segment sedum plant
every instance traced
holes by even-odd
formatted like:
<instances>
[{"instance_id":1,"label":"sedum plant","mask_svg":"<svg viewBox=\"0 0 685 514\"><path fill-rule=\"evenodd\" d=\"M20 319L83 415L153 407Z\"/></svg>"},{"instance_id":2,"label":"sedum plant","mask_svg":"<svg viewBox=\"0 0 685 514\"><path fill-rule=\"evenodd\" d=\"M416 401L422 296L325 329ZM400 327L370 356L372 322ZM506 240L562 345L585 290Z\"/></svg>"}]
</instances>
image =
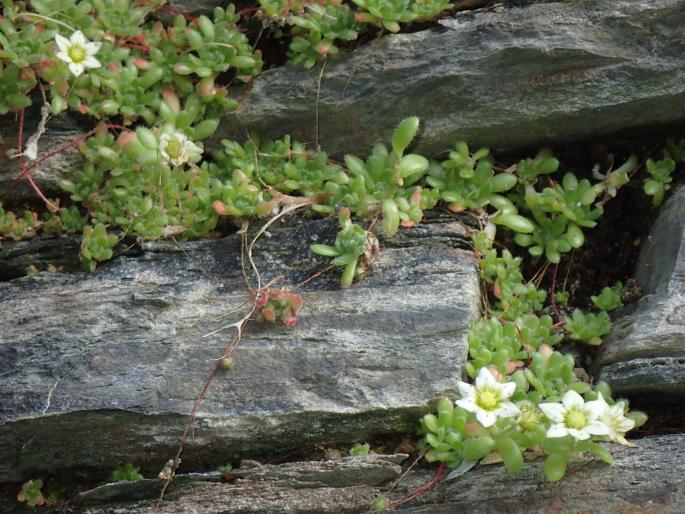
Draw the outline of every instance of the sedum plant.
<instances>
[{"instance_id":1,"label":"sedum plant","mask_svg":"<svg viewBox=\"0 0 685 514\"><path fill-rule=\"evenodd\" d=\"M131 463L127 463L127 464L117 467L113 473L111 479L113 482L124 481L138 481L144 478L138 471Z\"/></svg>"},{"instance_id":2,"label":"sedum plant","mask_svg":"<svg viewBox=\"0 0 685 514\"><path fill-rule=\"evenodd\" d=\"M230 4L227 9L215 8L212 18L201 15L191 27L183 16L177 16L172 27L165 28L160 22L151 21L149 17L164 1L134 2L127 0L40 0L28 3L3 0L4 16L0 23L0 90L5 92L0 98L0 113L19 110L32 104L30 93L41 82L53 115L68 108L99 118L121 116L126 125L141 119L150 125L160 121L159 108L166 90L199 100L203 116L213 117L225 110L237 108L237 102L227 97L227 89L214 84L219 75L233 70L239 80L249 81L261 68L262 62L238 28L234 5Z\"/></svg>"},{"instance_id":3,"label":"sedum plant","mask_svg":"<svg viewBox=\"0 0 685 514\"><path fill-rule=\"evenodd\" d=\"M602 311L608 312L619 308L623 306L622 299L621 301L622 296L626 291L626 289L620 281L611 287L604 287L599 295L591 296L591 299L595 306Z\"/></svg>"},{"instance_id":4,"label":"sedum plant","mask_svg":"<svg viewBox=\"0 0 685 514\"><path fill-rule=\"evenodd\" d=\"M643 188L646 194L652 197L653 205L658 207L663 202L665 191L669 189L672 181L672 173L674 172L676 165L675 161L669 157L664 157L663 159L656 161L649 158L646 163L646 168L651 178L646 179Z\"/></svg>"},{"instance_id":5,"label":"sedum plant","mask_svg":"<svg viewBox=\"0 0 685 514\"><path fill-rule=\"evenodd\" d=\"M360 456L364 456L369 454L370 449L370 445L367 443L362 444L360 443L356 443L349 449L349 455L353 457Z\"/></svg>"},{"instance_id":6,"label":"sedum plant","mask_svg":"<svg viewBox=\"0 0 685 514\"><path fill-rule=\"evenodd\" d=\"M332 1L321 4L317 3L310 4L302 15L291 17L291 22L294 26L293 31L293 39L288 52L293 63L302 63L306 68L310 68L317 62L329 55L336 55L339 49L335 41L351 41L357 38L361 27L348 5Z\"/></svg>"},{"instance_id":7,"label":"sedum plant","mask_svg":"<svg viewBox=\"0 0 685 514\"><path fill-rule=\"evenodd\" d=\"M371 23L379 26L391 32L398 32L400 29L400 23L408 23L414 21L417 17L417 13L412 10L412 0L352 0L361 10L357 16L357 19L365 23Z\"/></svg>"},{"instance_id":8,"label":"sedum plant","mask_svg":"<svg viewBox=\"0 0 685 514\"><path fill-rule=\"evenodd\" d=\"M602 343L602 337L610 332L612 324L608 314L604 311L600 311L598 314L584 313L578 309L574 309L571 317L565 317L565 326L569 333L571 339L584 342L591 345L598 345Z\"/></svg>"},{"instance_id":9,"label":"sedum plant","mask_svg":"<svg viewBox=\"0 0 685 514\"><path fill-rule=\"evenodd\" d=\"M319 244L310 245L312 252L321 255L333 258L332 265L344 268L340 285L344 288L350 287L354 279L367 271L360 265L360 259L369 254L375 240L375 236L358 225L351 222L349 209L341 209L339 215L340 231L337 236L334 246Z\"/></svg>"}]
</instances>

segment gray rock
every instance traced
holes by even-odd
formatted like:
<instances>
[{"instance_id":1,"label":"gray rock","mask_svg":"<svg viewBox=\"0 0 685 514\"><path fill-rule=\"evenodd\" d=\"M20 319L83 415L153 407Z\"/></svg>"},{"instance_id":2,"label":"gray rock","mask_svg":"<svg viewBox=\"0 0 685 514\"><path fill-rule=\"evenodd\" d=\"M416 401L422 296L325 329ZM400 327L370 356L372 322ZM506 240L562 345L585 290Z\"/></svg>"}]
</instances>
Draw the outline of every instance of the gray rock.
<instances>
[{"instance_id":1,"label":"gray rock","mask_svg":"<svg viewBox=\"0 0 685 514\"><path fill-rule=\"evenodd\" d=\"M238 318L241 305L248 299L240 265L240 236L186 243L181 251L173 242L147 243L139 257L119 257L92 274L64 274L43 272L0 284L0 455L0 482L25 480L37 472L83 466L108 474L121 462L131 462L154 474L172 457L197 395L231 336L230 330L203 339L203 335ZM294 330L281 325L251 324L236 352L236 367L216 378L199 412L192 441L183 456L187 466L226 463L236 452L249 455L286 453L309 445L359 442L375 435L411 431L430 401L444 395L454 396L467 350L466 329L479 312L478 274L464 226L450 218L421 224L389 239L369 275L348 290L340 290L336 271L306 284L303 291L305 306ZM332 241L337 230L334 220L302 221L272 229L256 244L255 257L264 282L282 275L288 284L298 284L326 266L326 260L312 257L308 243Z\"/></svg>"},{"instance_id":2,"label":"gray rock","mask_svg":"<svg viewBox=\"0 0 685 514\"><path fill-rule=\"evenodd\" d=\"M370 455L358 457L346 457L339 460L295 462L278 465L259 465L246 470L242 467L232 471L230 484L216 484L222 478L220 473L178 474L164 498L171 500L178 498L170 507L175 512L188 512L196 501L195 496L201 495L210 482L215 486L210 489L212 496L220 489L232 498L233 509L253 508L270 504L283 505L284 497L288 497L291 503L294 496L312 496L317 499L327 492L333 497L340 499L341 495L335 490L344 490L343 496L351 496L351 492L357 490L365 500L371 487L379 487L399 477L401 470L399 465L407 458L407 454L381 455ZM145 499L157 499L160 494L162 481L146 480L109 483L78 495L77 504L84 505L120 503ZM142 512L151 506L151 502L141 502L134 506ZM261 489L275 493L276 498L266 498L260 493ZM335 504L343 509L343 504ZM354 505L359 505L357 498Z\"/></svg>"},{"instance_id":3,"label":"gray rock","mask_svg":"<svg viewBox=\"0 0 685 514\"><path fill-rule=\"evenodd\" d=\"M457 139L502 150L584 139L605 138L618 132L659 127L685 121L685 40L682 36L685 6L681 0L584 0L571 2L531 3L463 13L439 22L440 26L415 33L384 36L379 42L331 57L322 76L318 106L318 141L316 107L319 66L309 71L293 64L265 72L254 81L237 115L229 115L219 130L219 137L244 138L246 128L273 139L289 132L300 141L318 142L322 149L336 156L346 153L365 155L373 143L389 141L393 129L404 116L417 115L424 121L415 150L432 156L451 147Z\"/></svg>"},{"instance_id":4,"label":"gray rock","mask_svg":"<svg viewBox=\"0 0 685 514\"><path fill-rule=\"evenodd\" d=\"M609 514L624 514L629 512L675 514L685 511L685 435L675 434L640 439L636 448L608 445L616 460L613 465L587 459L572 461L566 479L556 484L545 479L542 459L527 463L522 472L517 474L509 473L503 465L479 466L456 480L439 482L437 486L414 500L401 506L403 512L497 514L501 513L598 512ZM373 469L384 469L383 481L367 480L366 468L360 467L354 482L344 481L335 485L297 478L319 472L333 477L341 470L353 468L360 465L343 459L337 462L301 463L264 467L258 481L254 476L241 477L233 483L194 482L169 495L158 513L311 513L368 512L376 494L384 494L392 503L401 501L432 480L437 469L422 469L411 471L398 482L399 466L377 463ZM153 512L155 501L145 501L131 504L102 506L91 509L90 513L114 513ZM279 470L286 467L292 480L280 480Z\"/></svg>"},{"instance_id":5,"label":"gray rock","mask_svg":"<svg viewBox=\"0 0 685 514\"><path fill-rule=\"evenodd\" d=\"M37 195L25 179L15 180L20 174L18 159L9 159L6 155L6 151L17 147L17 136L18 124L13 123L0 123L0 199L9 203L19 203L29 199L38 199ZM50 198L60 195L64 195L64 191L59 187L59 181L72 176L82 162L81 155L75 147L69 147L31 170L31 175L44 194ZM39 140L38 147L38 158L58 149L84 135L87 131L80 126L74 119L67 114L63 114L53 118L48 122L46 131ZM24 130L24 138L25 142L35 131L38 126L39 118L37 109L32 109L27 111ZM26 160L26 165L32 161Z\"/></svg>"},{"instance_id":6,"label":"gray rock","mask_svg":"<svg viewBox=\"0 0 685 514\"><path fill-rule=\"evenodd\" d=\"M681 398L685 397L685 187L679 187L664 204L655 223L642 247L637 265L636 278L644 296L626 313L616 319L613 331L605 342L598 359L601 379L606 380L620 394L669 394Z\"/></svg>"}]
</instances>

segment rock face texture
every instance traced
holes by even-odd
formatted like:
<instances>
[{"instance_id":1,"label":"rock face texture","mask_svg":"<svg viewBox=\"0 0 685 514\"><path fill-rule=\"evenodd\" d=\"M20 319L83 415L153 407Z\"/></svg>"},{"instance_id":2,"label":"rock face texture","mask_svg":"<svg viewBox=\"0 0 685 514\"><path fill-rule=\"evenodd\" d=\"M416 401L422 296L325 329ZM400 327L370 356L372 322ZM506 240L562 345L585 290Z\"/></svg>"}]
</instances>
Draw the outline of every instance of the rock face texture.
<instances>
[{"instance_id":1,"label":"rock face texture","mask_svg":"<svg viewBox=\"0 0 685 514\"><path fill-rule=\"evenodd\" d=\"M628 512L674 514L685 511L685 483L682 479L685 468L685 435L679 434L640 439L636 448L610 446L617 462L611 466L595 461L577 461L570 464L572 472L560 483L549 483L544 476L542 460L528 463L522 473L512 474L502 465L480 466L454 481L440 483L433 489L411 502L403 505L401 512L424 513L503 513L598 512L610 514L624 514ZM377 494L384 494L390 502L398 502L431 480L436 469L412 471L391 491L399 476L401 456L369 456L361 458L345 458L340 461L306 462L274 466L262 466L242 472L238 469L233 483L216 483L216 476L197 477L171 493L158 512L169 513L342 513L367 513ZM103 505L89 509L90 513L113 513L154 512L155 501L147 500L117 506ZM135 483L127 483L131 489L143 489ZM105 490L108 486L98 492L102 498L106 498ZM87 494L93 501L97 490ZM120 495L127 484L119 486Z\"/></svg>"},{"instance_id":2,"label":"rock face texture","mask_svg":"<svg viewBox=\"0 0 685 514\"><path fill-rule=\"evenodd\" d=\"M330 58L321 77L317 114L317 89L320 66L308 71L291 65L264 72L253 84L237 116L229 115L220 131L221 137L244 138L246 128L272 139L288 132L301 141L314 142L333 155L366 153L373 143L388 141L395 125L406 116L418 115L423 123L416 150L432 156L451 147L457 139L502 150L587 138L599 138L632 129L661 126L685 120L685 41L682 37L682 27L685 22L685 4L679 0L584 0L571 2L526 3L458 14L452 19L440 20L439 27L414 33L384 36L378 43Z\"/></svg>"},{"instance_id":3,"label":"rock face texture","mask_svg":"<svg viewBox=\"0 0 685 514\"><path fill-rule=\"evenodd\" d=\"M231 483L218 484L220 477L219 473L179 475L172 492L164 496L171 502L161 511L180 512L194 512L198 509L203 512L218 512L211 508L218 494L230 499L232 512L249 512L320 511L343 512L367 510L380 488L399 477L401 473L400 463L407 459L407 454L391 455L371 455L359 457L346 457L339 460L297 462L278 465L264 465L244 466L231 472ZM77 500L81 506L134 500L136 496L140 498L155 499L159 496L160 480L142 480L137 482L111 483L81 494ZM151 502L143 502L131 507L147 513ZM225 501L217 504L217 508L225 508ZM92 512L102 512L101 508L95 508Z\"/></svg>"},{"instance_id":4,"label":"rock face texture","mask_svg":"<svg viewBox=\"0 0 685 514\"><path fill-rule=\"evenodd\" d=\"M183 252L173 242L147 244L138 257L119 257L92 274L40 273L0 284L0 455L0 482L24 480L32 473L78 466L111 470L120 462L132 462L156 473L174 452L197 395L233 334L230 330L207 337L202 336L241 317L248 297L240 265L241 237L237 236L183 244ZM199 411L193 440L184 454L185 464L202 463L204 468L227 462L236 451L244 455L287 452L314 444L361 441L373 435L413 431L417 417L427 410L429 401L444 395L454 396L467 350L466 329L478 314L480 299L476 264L466 247L468 238L463 224L450 219L424 223L389 240L369 275L348 290L340 290L336 271L304 285L304 305L297 326L250 324L235 354L236 367L217 377ZM311 256L309 243L333 241L337 228L333 220L300 220L287 227L270 228L255 247L255 259L264 283L282 274L294 286L324 268L328 261Z\"/></svg>"},{"instance_id":5,"label":"rock face texture","mask_svg":"<svg viewBox=\"0 0 685 514\"><path fill-rule=\"evenodd\" d=\"M19 203L27 199L36 199L37 195L26 180L17 180L21 170L17 158L10 159L6 154L8 150L17 148L18 144L17 138L18 122L5 115L4 119L0 118L0 197L5 197ZM75 148L71 147L56 156L35 167L31 172L32 177L48 197L64 192L59 188L59 181L72 175L81 163L80 153ZM87 132L71 115L63 114L56 117L48 122L46 131L38 141L38 159L72 142ZM33 134L38 126L40 116L38 116L39 110L32 109L27 111L24 130L24 136L25 140ZM29 165L32 161L26 159L25 164Z\"/></svg>"},{"instance_id":6,"label":"rock face texture","mask_svg":"<svg viewBox=\"0 0 685 514\"><path fill-rule=\"evenodd\" d=\"M601 379L608 381L614 389L622 394L658 394L675 395L682 400L685 396L685 187L681 186L664 204L647 240L643 244L637 266L636 278L644 296L632 307L631 312L617 318L613 331L604 344L599 359Z\"/></svg>"}]
</instances>

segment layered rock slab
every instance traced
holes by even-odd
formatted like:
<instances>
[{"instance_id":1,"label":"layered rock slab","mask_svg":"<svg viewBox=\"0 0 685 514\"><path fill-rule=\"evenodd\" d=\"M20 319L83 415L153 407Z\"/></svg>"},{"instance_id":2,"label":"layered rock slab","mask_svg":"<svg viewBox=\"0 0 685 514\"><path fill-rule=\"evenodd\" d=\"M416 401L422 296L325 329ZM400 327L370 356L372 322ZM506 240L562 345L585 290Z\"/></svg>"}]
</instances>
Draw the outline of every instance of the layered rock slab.
<instances>
[{"instance_id":1,"label":"layered rock slab","mask_svg":"<svg viewBox=\"0 0 685 514\"><path fill-rule=\"evenodd\" d=\"M587 460L571 461L568 474L563 481L555 483L546 480L541 459L527 463L521 473L511 473L502 465L479 466L454 481L444 481L411 502L402 505L396 512L494 514L503 513L598 512L609 514L642 513L675 514L685 511L685 434L674 434L640 439L636 448L606 445L616 458L613 465ZM216 476L197 477L172 493L156 512L171 513L193 512L198 513L358 513L369 512L376 495L383 494L391 502L399 502L429 482L435 474L435 468L411 471L400 479L399 456L370 456L361 458L347 458L340 461L300 462L274 466L262 466L242 472L238 469L233 483L216 483ZM155 500L102 505L86 510L91 514L108 512L129 513L155 512ZM97 493L106 498L104 489L87 495L93 501ZM130 489L143 489L129 482ZM128 485L119 486L120 494Z\"/></svg>"},{"instance_id":2,"label":"layered rock slab","mask_svg":"<svg viewBox=\"0 0 685 514\"><path fill-rule=\"evenodd\" d=\"M624 395L661 395L662 399L685 399L685 186L681 186L664 204L640 251L635 277L644 295L639 301L617 315L612 333L607 338L598 359L601 379L609 382L613 389Z\"/></svg>"},{"instance_id":3,"label":"layered rock slab","mask_svg":"<svg viewBox=\"0 0 685 514\"><path fill-rule=\"evenodd\" d=\"M239 318L249 299L240 267L241 236L184 243L182 249L172 242L147 243L138 257L119 257L92 274L40 273L0 284L0 439L0 481L20 481L43 471L85 466L110 471L121 462L132 462L156 473L173 454L196 397L231 336L230 330L207 337L202 336ZM236 352L236 368L216 378L198 414L193 439L183 457L187 465L225 463L237 452L246 455L287 452L318 443L354 442L376 435L410 431L431 400L444 395L454 396L467 350L466 329L479 313L478 266L467 248L469 239L463 224L444 218L403 231L388 241L369 275L348 290L340 290L335 271L307 283L302 290L305 305L293 330L281 325L250 324ZM337 229L334 220L298 220L287 226L272 228L255 246L255 258L263 283L282 275L288 284L298 284L326 267L326 259L314 258L308 248L310 242L333 242Z\"/></svg>"},{"instance_id":4,"label":"layered rock slab","mask_svg":"<svg viewBox=\"0 0 685 514\"><path fill-rule=\"evenodd\" d=\"M301 141L314 142L336 157L348 152L364 156L373 143L389 141L393 129L405 116L418 115L423 123L415 151L433 156L451 147L457 139L502 150L591 138L595 140L633 129L643 130L685 122L685 41L682 37L685 6L680 0L585 0L572 2L526 3L458 14L454 18L440 20L438 27L413 33L385 36L376 43L329 58L322 74L320 65L310 70L291 65L267 71L254 81L237 115L228 115L219 132L219 136L244 139L246 129L273 139L289 133Z\"/></svg>"}]
</instances>

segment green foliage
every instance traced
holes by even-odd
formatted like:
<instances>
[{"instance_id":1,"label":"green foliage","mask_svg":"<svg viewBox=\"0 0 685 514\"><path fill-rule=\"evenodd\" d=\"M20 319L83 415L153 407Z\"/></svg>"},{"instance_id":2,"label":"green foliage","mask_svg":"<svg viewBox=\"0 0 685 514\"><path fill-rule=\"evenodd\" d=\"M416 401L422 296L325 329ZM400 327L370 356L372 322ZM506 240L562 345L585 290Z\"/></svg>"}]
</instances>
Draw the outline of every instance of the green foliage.
<instances>
[{"instance_id":1,"label":"green foliage","mask_svg":"<svg viewBox=\"0 0 685 514\"><path fill-rule=\"evenodd\" d=\"M359 443L355 443L349 450L349 455L354 457L359 456L364 456L369 454L370 446L368 443L363 444Z\"/></svg>"},{"instance_id":2,"label":"green foliage","mask_svg":"<svg viewBox=\"0 0 685 514\"><path fill-rule=\"evenodd\" d=\"M307 68L311 68L315 63L329 55L337 54L339 49L334 42L339 41L350 41L356 39L361 28L355 19L355 15L348 5L329 0L323 4L316 3L308 5L306 11L300 16L291 16L291 22L294 26L293 31L293 38L289 51L292 62L301 63Z\"/></svg>"},{"instance_id":3,"label":"green foliage","mask_svg":"<svg viewBox=\"0 0 685 514\"><path fill-rule=\"evenodd\" d=\"M46 499L44 498L41 490L43 485L43 481L39 479L37 480L30 480L24 483L17 497L18 502L26 502L31 507L41 506L46 503Z\"/></svg>"},{"instance_id":4,"label":"green foliage","mask_svg":"<svg viewBox=\"0 0 685 514\"><path fill-rule=\"evenodd\" d=\"M645 180L643 188L646 194L653 197L653 205L658 206L663 202L665 191L669 189L672 181L672 173L674 172L676 164L672 158L665 156L662 160L655 161L649 158L646 163L646 168L651 178Z\"/></svg>"},{"instance_id":5,"label":"green foliage","mask_svg":"<svg viewBox=\"0 0 685 514\"><path fill-rule=\"evenodd\" d=\"M361 8L358 18L362 22L375 24L391 32L398 32L400 29L400 23L408 23L414 21L418 14L411 9L412 0L352 0L356 5Z\"/></svg>"},{"instance_id":6,"label":"green foliage","mask_svg":"<svg viewBox=\"0 0 685 514\"><path fill-rule=\"evenodd\" d=\"M293 327L297 322L297 316L303 305L303 299L299 294L293 293L285 288L274 290L268 289L263 291L256 303L257 314L257 321L263 321L274 322L280 320L286 327Z\"/></svg>"},{"instance_id":7,"label":"green foliage","mask_svg":"<svg viewBox=\"0 0 685 514\"><path fill-rule=\"evenodd\" d=\"M38 217L37 213L30 211L26 211L19 217L13 212L4 210L0 201L0 241L3 239L10 239L17 241L31 237L35 235L40 223Z\"/></svg>"},{"instance_id":8,"label":"green foliage","mask_svg":"<svg viewBox=\"0 0 685 514\"><path fill-rule=\"evenodd\" d=\"M597 314L585 313L578 309L574 309L571 317L565 317L565 327L569 332L571 339L581 341L591 345L598 345L602 343L602 337L610 332L612 324L608 314L603 310Z\"/></svg>"},{"instance_id":9,"label":"green foliage","mask_svg":"<svg viewBox=\"0 0 685 514\"><path fill-rule=\"evenodd\" d=\"M382 494L376 495L376 497L371 507L371 511L382 511L390 506L390 501Z\"/></svg>"},{"instance_id":10,"label":"green foliage","mask_svg":"<svg viewBox=\"0 0 685 514\"><path fill-rule=\"evenodd\" d=\"M563 400L567 406L569 395L579 395L580 401L603 401L607 409L616 408L600 422L613 423L615 433L610 440L629 445L622 433L645 420L643 413L625 413L625 403L615 404L607 384L600 382L595 387L579 379L574 372L576 365L573 355L561 353L553 348L566 334L573 339L597 345L612 326L605 310L596 315L575 310L572 317L565 320L565 327L554 325L551 316L535 314L543 307L544 295L520 308L519 314L513 317L509 312L512 292L526 287L520 269L520 260L513 258L507 249L499 253L493 248L487 233L483 231L474 235L474 244L479 258L482 278L492 289L496 302L488 307L489 316L472 325L468 335L470 358L465 367L468 377L475 379L475 385L460 383L461 400L454 406L447 398L440 401L436 414L428 414L422 418L420 432L423 437L418 446L426 450L426 460L441 461L455 468L487 458L489 462L501 460L513 473L523 468L524 452L531 451L536 455L541 450L546 453L545 472L550 481L560 480L566 472L568 460L579 453L587 453L610 463L613 457L597 442L609 440L608 436L596 435L585 439L561 433L557 421L547 417L541 409ZM619 283L612 288L607 288L597 297L599 306L613 306L623 286ZM509 410L516 409L517 415L506 414L504 407L497 407L500 414L486 424L477 412L510 402ZM483 374L494 377L496 388L484 381ZM502 396L506 389L508 398Z\"/></svg>"},{"instance_id":11,"label":"green foliage","mask_svg":"<svg viewBox=\"0 0 685 514\"><path fill-rule=\"evenodd\" d=\"M100 118L118 115L128 124L142 118L148 125L161 121L160 108L165 92L178 93L199 102L202 117L214 117L224 110L237 108L237 103L228 97L226 88L215 86L215 80L221 74L233 70L239 80L247 81L260 70L262 63L258 55L253 53L249 42L236 25L239 18L232 3L225 9L215 8L212 18L202 16L190 27L184 17L178 16L168 30L148 16L164 2L156 1L135 4L129 0L98 0L78 2L67 0L40 0L33 2L5 2L5 15L0 24L0 114L30 106L30 94L39 80L47 85L49 103L54 114L68 108ZM95 56L100 65L77 75L73 74L64 60L55 57L56 49L55 35L61 35L69 39L76 30L81 30L88 42L102 43Z\"/></svg>"},{"instance_id":12,"label":"green foliage","mask_svg":"<svg viewBox=\"0 0 685 514\"><path fill-rule=\"evenodd\" d=\"M504 250L500 255L492 247L492 243L488 238L485 232L479 232L474 237L474 245L480 256L479 264L482 279L487 283L493 285L493 293L497 301L495 305L491 306L491 311L500 315L506 319L513 320L528 313L539 311L542 307L546 297L546 291L538 290L533 283L525 283L520 269L521 263L521 258L515 257L508 250Z\"/></svg>"},{"instance_id":13,"label":"green foliage","mask_svg":"<svg viewBox=\"0 0 685 514\"><path fill-rule=\"evenodd\" d=\"M131 463L127 463L127 464L117 467L113 473L111 479L113 482L124 481L134 481L143 480L144 477L137 470Z\"/></svg>"},{"instance_id":14,"label":"green foliage","mask_svg":"<svg viewBox=\"0 0 685 514\"><path fill-rule=\"evenodd\" d=\"M355 277L363 273L365 270L358 266L359 260L365 253L370 243L370 239L374 236L367 232L361 227L351 221L349 210L345 209L341 209L339 216L339 222L341 229L336 238L334 246L319 244L315 244L311 245L312 252L317 254L334 258L331 264L344 268L341 280L341 286L345 288L351 285Z\"/></svg>"},{"instance_id":15,"label":"green foliage","mask_svg":"<svg viewBox=\"0 0 685 514\"><path fill-rule=\"evenodd\" d=\"M98 262L105 261L111 259L113 254L113 249L116 245L118 241L118 237L112 234L108 234L105 225L99 223L93 226L91 225L86 225L83 230L83 238L81 248L81 257L85 268L90 271L95 271Z\"/></svg>"},{"instance_id":16,"label":"green foliage","mask_svg":"<svg viewBox=\"0 0 685 514\"><path fill-rule=\"evenodd\" d=\"M581 247L585 240L583 228L593 228L596 224L596 220L603 212L603 203L597 199L604 193L615 195L617 189L627 182L629 173L635 169L638 163L635 156L631 156L620 168L603 176L603 182L592 184L586 179L580 180L572 173L565 173L560 184L549 180L551 185L540 190L536 188L539 178L555 172L559 166L559 162L547 151L541 151L535 159L525 159L519 162L516 173L520 184L514 194L509 195L509 202L513 206L504 208L493 217L494 222L505 226L516 232L515 240L520 246L527 247L530 254L534 256L545 256L549 262L558 263L562 254Z\"/></svg>"},{"instance_id":17,"label":"green foliage","mask_svg":"<svg viewBox=\"0 0 685 514\"><path fill-rule=\"evenodd\" d=\"M272 29L275 37L292 36L288 54L291 61L295 63L302 63L306 68L310 68L329 55L337 54L341 43L352 41L373 26L391 32L399 32L401 25L416 21L433 19L452 8L452 4L444 0L352 0L354 5L343 3L339 0L321 0L315 3L308 3L297 0L289 3L284 0L259 0L260 7L257 14L264 26Z\"/></svg>"},{"instance_id":18,"label":"green foliage","mask_svg":"<svg viewBox=\"0 0 685 514\"><path fill-rule=\"evenodd\" d=\"M229 479L233 470L233 468L232 464L228 463L229 464L223 465L218 467L217 471L219 471L224 479Z\"/></svg>"},{"instance_id":19,"label":"green foliage","mask_svg":"<svg viewBox=\"0 0 685 514\"><path fill-rule=\"evenodd\" d=\"M626 289L620 281L611 287L604 287L599 295L590 297L592 301L598 309L608 312L624 306L621 300L622 295L625 293Z\"/></svg>"},{"instance_id":20,"label":"green foliage","mask_svg":"<svg viewBox=\"0 0 685 514\"><path fill-rule=\"evenodd\" d=\"M521 160L517 166L516 173L521 183L525 185L534 184L541 175L549 175L557 171L560 163L552 154L549 150L543 149L537 154L535 158L529 158Z\"/></svg>"},{"instance_id":21,"label":"green foliage","mask_svg":"<svg viewBox=\"0 0 685 514\"><path fill-rule=\"evenodd\" d=\"M517 177L510 173L495 173L493 166L494 162L488 149L483 148L471 155L468 146L462 141L458 141L450 153L449 158L438 165L431 166L426 179L427 184L440 191L440 199L448 203L451 211L456 212L482 208L490 204L507 213L515 213L514 205L504 197L498 194L512 189L517 183Z\"/></svg>"}]
</instances>

